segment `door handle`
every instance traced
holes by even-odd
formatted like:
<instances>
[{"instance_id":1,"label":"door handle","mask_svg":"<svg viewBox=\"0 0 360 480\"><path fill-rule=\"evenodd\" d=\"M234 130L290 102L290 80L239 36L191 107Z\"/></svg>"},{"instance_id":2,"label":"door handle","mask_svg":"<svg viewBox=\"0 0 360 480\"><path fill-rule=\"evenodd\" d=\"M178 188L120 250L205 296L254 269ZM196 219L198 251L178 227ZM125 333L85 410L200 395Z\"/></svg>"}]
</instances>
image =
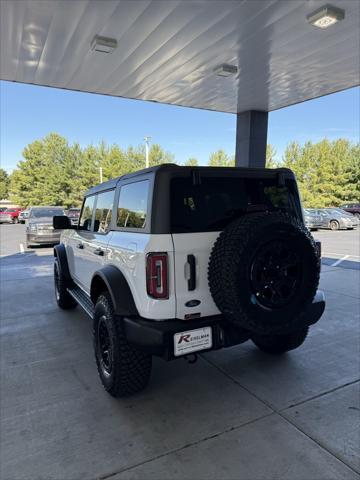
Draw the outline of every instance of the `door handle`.
<instances>
[{"instance_id":1,"label":"door handle","mask_svg":"<svg viewBox=\"0 0 360 480\"><path fill-rule=\"evenodd\" d=\"M94 254L101 256L104 256L104 250L100 249L102 248L98 248L94 250Z\"/></svg>"},{"instance_id":2,"label":"door handle","mask_svg":"<svg viewBox=\"0 0 360 480\"><path fill-rule=\"evenodd\" d=\"M80 249L84 249L84 245L82 243L78 243L76 246L76 248Z\"/></svg>"},{"instance_id":3,"label":"door handle","mask_svg":"<svg viewBox=\"0 0 360 480\"><path fill-rule=\"evenodd\" d=\"M190 269L190 274L188 280L188 290L191 291L195 290L196 286L196 263L195 256L191 254L187 256L187 261L189 265Z\"/></svg>"}]
</instances>

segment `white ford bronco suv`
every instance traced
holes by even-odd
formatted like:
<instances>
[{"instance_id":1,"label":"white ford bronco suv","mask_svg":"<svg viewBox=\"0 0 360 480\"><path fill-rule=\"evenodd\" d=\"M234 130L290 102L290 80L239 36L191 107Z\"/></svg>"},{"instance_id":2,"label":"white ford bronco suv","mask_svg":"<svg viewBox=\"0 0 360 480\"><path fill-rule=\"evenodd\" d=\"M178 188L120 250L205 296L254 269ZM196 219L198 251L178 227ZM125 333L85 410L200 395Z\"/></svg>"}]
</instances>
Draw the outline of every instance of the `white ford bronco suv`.
<instances>
[{"instance_id":1,"label":"white ford bronco suv","mask_svg":"<svg viewBox=\"0 0 360 480\"><path fill-rule=\"evenodd\" d=\"M86 192L78 225L73 225L66 216L54 216L54 229L63 229L61 243L54 248L54 274L56 299L60 308L70 309L79 304L92 319L95 357L100 378L105 389L113 396L125 396L142 390L149 382L153 354L168 360L183 357L195 361L197 353L236 345L251 339L261 350L274 354L280 354L298 347L304 342L310 325L318 321L325 308L324 294L317 290L320 270L320 248L304 225L301 205L295 177L289 169L252 169L242 168L184 167L167 164L123 176L98 185Z\"/></svg>"}]
</instances>

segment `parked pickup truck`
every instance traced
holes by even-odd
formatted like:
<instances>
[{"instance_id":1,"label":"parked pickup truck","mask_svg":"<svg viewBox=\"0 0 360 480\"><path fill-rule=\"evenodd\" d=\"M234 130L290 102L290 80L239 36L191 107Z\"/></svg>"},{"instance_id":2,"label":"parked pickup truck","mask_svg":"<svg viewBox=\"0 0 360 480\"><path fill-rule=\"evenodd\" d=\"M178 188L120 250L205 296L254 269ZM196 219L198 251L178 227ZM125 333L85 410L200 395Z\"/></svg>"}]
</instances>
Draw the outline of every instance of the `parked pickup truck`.
<instances>
[{"instance_id":1,"label":"parked pickup truck","mask_svg":"<svg viewBox=\"0 0 360 480\"><path fill-rule=\"evenodd\" d=\"M184 358L194 362L197 354L239 344L250 339L259 349L271 354L280 354L299 347L305 340L310 326L318 321L325 308L324 294L318 290L320 267L320 249L305 226L295 177L290 170L198 167L181 167L174 165L162 165L120 177L94 187L86 192L78 225L73 225L67 216L55 216L53 225L56 230L64 229L59 244L54 249L54 279L56 300L61 309L72 309L79 304L92 319L95 357L100 378L105 390L114 396L125 396L141 390L149 383L153 355L169 360Z\"/></svg>"},{"instance_id":2,"label":"parked pickup truck","mask_svg":"<svg viewBox=\"0 0 360 480\"><path fill-rule=\"evenodd\" d=\"M23 209L15 207L13 208L8 208L4 211L0 213L0 223L10 223L15 224L19 223L19 218L18 218L20 213Z\"/></svg>"}]
</instances>

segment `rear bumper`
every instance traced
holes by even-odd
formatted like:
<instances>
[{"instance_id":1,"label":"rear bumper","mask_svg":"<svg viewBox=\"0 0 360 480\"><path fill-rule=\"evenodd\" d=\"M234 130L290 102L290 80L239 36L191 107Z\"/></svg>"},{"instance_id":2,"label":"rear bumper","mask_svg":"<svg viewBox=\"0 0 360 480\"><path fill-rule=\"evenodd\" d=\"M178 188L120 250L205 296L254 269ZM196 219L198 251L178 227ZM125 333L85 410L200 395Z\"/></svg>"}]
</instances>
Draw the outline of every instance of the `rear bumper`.
<instances>
[{"instance_id":1,"label":"rear bumper","mask_svg":"<svg viewBox=\"0 0 360 480\"><path fill-rule=\"evenodd\" d=\"M160 321L149 320L139 317L134 317L124 318L124 328L126 337L129 343L146 352L170 360L177 358L174 354L174 335L177 333L186 332L206 327L211 327L212 331L212 347L208 349L202 350L199 353L228 347L242 343L251 338L251 333L247 330L234 327L224 320L223 315L215 316L186 321L175 319ZM309 326L316 323L321 317L325 308L325 299L323 291L318 291L311 305L301 314L304 326Z\"/></svg>"}]
</instances>

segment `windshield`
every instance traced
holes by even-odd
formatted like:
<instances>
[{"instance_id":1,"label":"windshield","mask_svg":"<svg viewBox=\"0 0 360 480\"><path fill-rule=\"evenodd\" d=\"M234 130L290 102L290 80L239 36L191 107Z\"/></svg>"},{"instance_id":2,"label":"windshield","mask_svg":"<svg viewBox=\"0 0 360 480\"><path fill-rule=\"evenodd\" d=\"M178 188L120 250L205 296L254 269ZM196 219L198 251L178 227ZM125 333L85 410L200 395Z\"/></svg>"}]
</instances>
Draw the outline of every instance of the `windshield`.
<instances>
[{"instance_id":1,"label":"windshield","mask_svg":"<svg viewBox=\"0 0 360 480\"><path fill-rule=\"evenodd\" d=\"M43 209L35 209L31 211L30 218L52 217L54 216L61 215L59 216L64 215L64 210L62 209L50 209L45 208Z\"/></svg>"},{"instance_id":2,"label":"windshield","mask_svg":"<svg viewBox=\"0 0 360 480\"><path fill-rule=\"evenodd\" d=\"M347 212L341 208L335 208L334 210L338 212L339 214L347 216L352 216L352 214Z\"/></svg>"},{"instance_id":3,"label":"windshield","mask_svg":"<svg viewBox=\"0 0 360 480\"><path fill-rule=\"evenodd\" d=\"M224 229L229 223L240 216L250 212L259 211L283 211L298 218L302 218L300 203L298 198L294 181L287 179L283 185L279 186L275 178L267 178L263 179L255 178L223 177L201 176L201 184L194 184L191 178L174 178L171 182L171 209L172 233L218 231Z\"/></svg>"}]
</instances>

